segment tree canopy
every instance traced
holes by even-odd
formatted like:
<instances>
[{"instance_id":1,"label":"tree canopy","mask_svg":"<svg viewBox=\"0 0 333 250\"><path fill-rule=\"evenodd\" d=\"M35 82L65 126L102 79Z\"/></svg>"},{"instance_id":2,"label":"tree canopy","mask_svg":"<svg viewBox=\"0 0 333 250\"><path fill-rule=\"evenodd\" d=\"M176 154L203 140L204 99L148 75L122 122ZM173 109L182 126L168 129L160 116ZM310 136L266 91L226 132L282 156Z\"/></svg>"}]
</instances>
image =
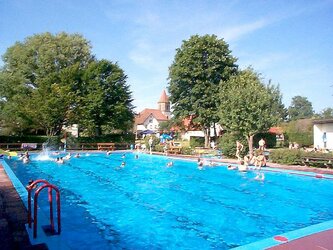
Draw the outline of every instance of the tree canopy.
<instances>
[{"instance_id":1,"label":"tree canopy","mask_svg":"<svg viewBox=\"0 0 333 250\"><path fill-rule=\"evenodd\" d=\"M38 34L27 38L22 42L17 42L7 50L3 56L4 66L0 71L0 103L1 107L0 116L3 123L2 126L10 127L13 133L17 132L42 130L49 135L58 135L64 125L69 125L75 122L79 123L83 129L88 129L89 125L88 119L92 122L98 122L98 126L107 124L112 120L113 127L124 128L123 124L119 125L121 119L125 119L115 111L115 105L120 110L119 99L124 98L122 102L127 104L123 107L124 113L128 114L128 118L133 120L133 116L130 93L126 84L126 77L118 65L105 61L97 61L91 53L90 43L79 34L68 34L63 32L55 35L48 33ZM88 103L100 103L100 108L95 110L94 115L101 119L94 119L92 115L87 115L89 107ZM96 74L90 73L95 70ZM103 65L107 65L103 70ZM116 116L108 116L114 114Z\"/></svg>"},{"instance_id":2,"label":"tree canopy","mask_svg":"<svg viewBox=\"0 0 333 250\"><path fill-rule=\"evenodd\" d=\"M214 35L206 35L204 36L194 35L189 40L183 41L182 46L176 50L176 54L173 62L169 69L169 85L168 89L170 94L170 100L173 105L173 113L176 118L184 118L191 115L195 117L194 122L200 125L206 136L205 144L208 145L209 131L210 126L218 121L218 114L219 100L218 96L221 80L226 81L233 74L237 71L236 58L232 56L228 45L223 39L219 39Z\"/></svg>"},{"instance_id":3,"label":"tree canopy","mask_svg":"<svg viewBox=\"0 0 333 250\"><path fill-rule=\"evenodd\" d=\"M240 71L237 75L232 76L227 82L223 83L220 93L220 98L221 102L219 111L220 123L222 124L223 128L230 132L237 133L247 138L250 152L253 152L253 136L260 132L265 132L272 126L282 119L284 107L281 101L281 95L278 87L271 84L265 85L260 78L259 74L255 72L252 68L248 68Z\"/></svg>"},{"instance_id":4,"label":"tree canopy","mask_svg":"<svg viewBox=\"0 0 333 250\"><path fill-rule=\"evenodd\" d=\"M300 96L296 96L292 98L292 101L290 107L289 105L288 112L289 120L294 120L307 118L311 118L314 114L312 103L305 97Z\"/></svg>"}]
</instances>

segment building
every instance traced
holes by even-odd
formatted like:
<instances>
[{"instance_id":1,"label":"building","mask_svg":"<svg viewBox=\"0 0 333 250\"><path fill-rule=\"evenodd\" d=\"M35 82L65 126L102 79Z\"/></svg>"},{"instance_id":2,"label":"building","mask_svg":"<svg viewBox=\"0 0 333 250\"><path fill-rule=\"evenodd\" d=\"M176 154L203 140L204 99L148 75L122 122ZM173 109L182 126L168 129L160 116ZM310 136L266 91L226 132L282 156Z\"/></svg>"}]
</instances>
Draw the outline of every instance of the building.
<instances>
[{"instance_id":1,"label":"building","mask_svg":"<svg viewBox=\"0 0 333 250\"><path fill-rule=\"evenodd\" d=\"M323 119L319 120L314 120L313 123L314 143L314 147L318 148L319 149L326 149L333 150L333 119Z\"/></svg>"},{"instance_id":2,"label":"building","mask_svg":"<svg viewBox=\"0 0 333 250\"><path fill-rule=\"evenodd\" d=\"M158 109L151 109L147 108L142 111L138 114L136 115L135 120L134 127L134 131L137 135L143 132L148 130L153 132L154 133L158 133L159 131L159 124L162 122L168 121L170 118L171 113L170 108L170 101L164 89L158 102Z\"/></svg>"}]
</instances>

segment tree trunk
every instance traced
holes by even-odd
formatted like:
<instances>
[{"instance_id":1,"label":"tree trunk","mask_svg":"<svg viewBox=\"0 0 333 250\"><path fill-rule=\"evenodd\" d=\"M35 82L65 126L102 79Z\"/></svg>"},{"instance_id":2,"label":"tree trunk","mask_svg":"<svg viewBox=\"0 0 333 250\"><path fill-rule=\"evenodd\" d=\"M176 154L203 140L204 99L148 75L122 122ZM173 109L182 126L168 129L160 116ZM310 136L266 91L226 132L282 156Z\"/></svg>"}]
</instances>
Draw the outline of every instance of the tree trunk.
<instances>
[{"instance_id":1,"label":"tree trunk","mask_svg":"<svg viewBox=\"0 0 333 250\"><path fill-rule=\"evenodd\" d=\"M205 144L205 148L209 148L210 140L210 128L206 128L205 126L204 131Z\"/></svg>"},{"instance_id":2,"label":"tree trunk","mask_svg":"<svg viewBox=\"0 0 333 250\"><path fill-rule=\"evenodd\" d=\"M101 126L100 125L96 125L95 130L95 136L100 136L101 134Z\"/></svg>"},{"instance_id":3,"label":"tree trunk","mask_svg":"<svg viewBox=\"0 0 333 250\"><path fill-rule=\"evenodd\" d=\"M254 135L248 135L247 138L248 145L249 149L249 153L252 154L253 154L253 139Z\"/></svg>"}]
</instances>

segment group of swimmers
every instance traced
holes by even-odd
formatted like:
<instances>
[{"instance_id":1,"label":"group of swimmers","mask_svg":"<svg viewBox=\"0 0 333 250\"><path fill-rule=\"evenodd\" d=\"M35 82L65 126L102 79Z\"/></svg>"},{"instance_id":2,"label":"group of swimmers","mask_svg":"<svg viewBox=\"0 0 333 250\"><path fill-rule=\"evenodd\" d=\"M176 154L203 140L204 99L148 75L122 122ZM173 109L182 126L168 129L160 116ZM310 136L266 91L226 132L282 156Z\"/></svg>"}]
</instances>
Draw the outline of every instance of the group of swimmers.
<instances>
[{"instance_id":1,"label":"group of swimmers","mask_svg":"<svg viewBox=\"0 0 333 250\"><path fill-rule=\"evenodd\" d=\"M24 164L25 162L25 164L30 162L30 155L28 151L27 151L23 154L24 153L20 154L19 159L20 161L21 159Z\"/></svg>"},{"instance_id":2,"label":"group of swimmers","mask_svg":"<svg viewBox=\"0 0 333 250\"><path fill-rule=\"evenodd\" d=\"M198 168L199 170L203 170L204 168L204 166L213 167L217 165L215 162L211 160L209 161L205 159L198 158L197 161Z\"/></svg>"},{"instance_id":3,"label":"group of swimmers","mask_svg":"<svg viewBox=\"0 0 333 250\"><path fill-rule=\"evenodd\" d=\"M71 159L72 155L73 154L69 153L65 156L63 157L57 157L55 160L56 163L63 164L65 163L65 159L66 161ZM80 153L76 153L73 157L75 158L79 158L81 157Z\"/></svg>"}]
</instances>

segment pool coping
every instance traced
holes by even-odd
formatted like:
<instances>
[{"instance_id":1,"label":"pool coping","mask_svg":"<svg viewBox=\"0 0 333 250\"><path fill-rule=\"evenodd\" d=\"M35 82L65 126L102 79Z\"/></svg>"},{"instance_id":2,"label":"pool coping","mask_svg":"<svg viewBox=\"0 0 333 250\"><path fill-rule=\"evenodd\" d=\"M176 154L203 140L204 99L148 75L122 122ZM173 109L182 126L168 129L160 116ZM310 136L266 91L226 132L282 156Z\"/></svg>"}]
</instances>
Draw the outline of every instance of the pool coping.
<instances>
[{"instance_id":1,"label":"pool coping","mask_svg":"<svg viewBox=\"0 0 333 250\"><path fill-rule=\"evenodd\" d=\"M283 239L289 239L286 241L280 241L274 238L274 236L234 248L232 248L237 250L258 249L265 249L284 244L301 238L328 230L333 229L333 220L324 222L296 230L284 233L280 235ZM49 249L69 249L61 239L61 237L57 236L48 237L40 227L38 230L38 238L34 239L32 236L32 231L26 223L26 229L29 235L29 238L32 244L46 243ZM6 162L7 161L1 159L0 162L13 185L19 195L23 204L27 209L27 193L26 189L13 172ZM268 166L261 169L262 171L281 172L285 172L291 174L301 175L309 177L318 178L333 179L333 174L322 174L322 173L297 170L284 167L282 168ZM231 163L237 165L237 161L230 159L212 159L214 162L227 164ZM184 157L176 155L167 155L166 157L181 159L186 159L194 161L199 157ZM39 219L41 223L40 224L47 221L45 214L40 214ZM252 166L249 170L255 170ZM126 152L135 152L126 150ZM157 156L162 154L153 154ZM117 152L125 152L123 150ZM268 165L272 165L269 162Z\"/></svg>"}]
</instances>

